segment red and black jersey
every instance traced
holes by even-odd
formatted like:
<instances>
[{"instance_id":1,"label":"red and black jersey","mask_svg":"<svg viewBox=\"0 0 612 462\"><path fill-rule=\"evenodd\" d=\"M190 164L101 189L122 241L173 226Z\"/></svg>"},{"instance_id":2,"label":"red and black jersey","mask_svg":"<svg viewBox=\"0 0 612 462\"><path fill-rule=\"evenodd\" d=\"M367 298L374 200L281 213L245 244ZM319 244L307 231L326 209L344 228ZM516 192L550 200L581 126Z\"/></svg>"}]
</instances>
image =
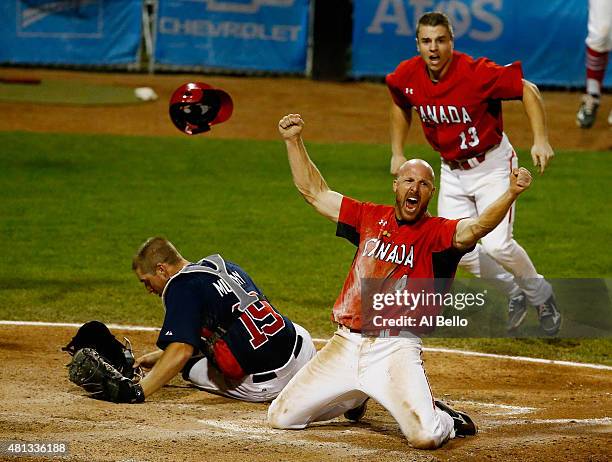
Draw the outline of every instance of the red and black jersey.
<instances>
[{"instance_id":1,"label":"red and black jersey","mask_svg":"<svg viewBox=\"0 0 612 462\"><path fill-rule=\"evenodd\" d=\"M404 61L391 73L387 75L386 82L395 104L407 112L414 109L421 120L425 136L430 144L446 160L468 159L484 152L500 143L503 133L503 125L501 101L521 99L523 94L521 62L515 62L506 66L501 66L486 58L474 59L468 55L454 51L447 73L437 83L431 80L425 63L420 56Z\"/></svg>"},{"instance_id":2,"label":"red and black jersey","mask_svg":"<svg viewBox=\"0 0 612 462\"><path fill-rule=\"evenodd\" d=\"M452 244L455 231L458 220L453 220L432 216L427 213L417 223L405 223L396 219L394 207L357 201L344 196L338 221L336 235L345 238L358 247L351 268L333 308L333 317L335 321L353 329L361 329L361 294L363 281L367 279L399 279L403 277L418 279L453 278L459 261L465 253L454 248Z\"/></svg>"}]
</instances>

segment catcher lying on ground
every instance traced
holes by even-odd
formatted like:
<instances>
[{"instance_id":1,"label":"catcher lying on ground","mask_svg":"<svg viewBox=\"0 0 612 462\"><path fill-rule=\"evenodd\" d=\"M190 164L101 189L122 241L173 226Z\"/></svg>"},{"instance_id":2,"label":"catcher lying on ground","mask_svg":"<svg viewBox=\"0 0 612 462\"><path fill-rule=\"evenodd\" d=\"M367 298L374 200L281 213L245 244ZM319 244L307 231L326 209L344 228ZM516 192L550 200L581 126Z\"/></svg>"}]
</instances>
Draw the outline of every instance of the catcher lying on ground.
<instances>
[{"instance_id":1,"label":"catcher lying on ground","mask_svg":"<svg viewBox=\"0 0 612 462\"><path fill-rule=\"evenodd\" d=\"M161 297L165 310L165 319L157 342L158 350L140 357L133 362L133 366L151 370L138 384L126 377L126 371L109 361L102 352L85 348L76 353L69 368L71 380L91 392L94 397L110 401L132 403L141 402L168 382L181 371L183 378L205 391L250 402L264 402L273 400L290 380L314 355L316 351L309 332L279 313L269 302L245 271L237 265L225 260L219 255L212 255L193 264L183 258L168 240L158 237L146 240L133 260L133 269L148 291Z\"/></svg>"}]
</instances>

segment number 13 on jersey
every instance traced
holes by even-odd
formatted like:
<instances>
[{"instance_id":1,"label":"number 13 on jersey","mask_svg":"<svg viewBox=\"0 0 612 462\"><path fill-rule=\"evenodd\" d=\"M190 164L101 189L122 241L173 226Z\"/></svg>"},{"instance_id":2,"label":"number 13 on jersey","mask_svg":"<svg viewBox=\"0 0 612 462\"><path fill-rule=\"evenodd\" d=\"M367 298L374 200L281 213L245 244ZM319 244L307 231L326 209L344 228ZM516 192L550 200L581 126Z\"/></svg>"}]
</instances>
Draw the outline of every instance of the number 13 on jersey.
<instances>
[{"instance_id":1,"label":"number 13 on jersey","mask_svg":"<svg viewBox=\"0 0 612 462\"><path fill-rule=\"evenodd\" d=\"M460 147L463 150L468 149L468 147L474 147L478 145L480 141L478 137L477 131L475 127L470 127L467 131L467 136L465 131L460 133L461 142Z\"/></svg>"}]
</instances>

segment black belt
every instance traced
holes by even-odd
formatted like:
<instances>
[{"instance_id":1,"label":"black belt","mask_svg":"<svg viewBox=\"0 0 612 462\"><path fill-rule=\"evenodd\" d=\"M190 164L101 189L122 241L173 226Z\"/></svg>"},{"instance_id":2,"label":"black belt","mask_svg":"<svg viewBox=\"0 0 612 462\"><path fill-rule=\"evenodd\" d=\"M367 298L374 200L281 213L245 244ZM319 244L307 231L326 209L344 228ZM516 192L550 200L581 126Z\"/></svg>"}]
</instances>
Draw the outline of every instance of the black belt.
<instances>
[{"instance_id":1,"label":"black belt","mask_svg":"<svg viewBox=\"0 0 612 462\"><path fill-rule=\"evenodd\" d=\"M252 383L262 383L277 378L276 372L266 372L268 373L254 374L252 376ZM296 359L301 350L303 343L303 338L301 335L297 335L296 344L293 353L293 355Z\"/></svg>"},{"instance_id":2,"label":"black belt","mask_svg":"<svg viewBox=\"0 0 612 462\"><path fill-rule=\"evenodd\" d=\"M443 159L443 162L449 166L451 170L459 169L464 170L468 170L480 164L485 160L486 152L473 156L468 159L452 160L447 160ZM474 159L478 162L474 165L473 165L468 161L472 161L470 160Z\"/></svg>"}]
</instances>

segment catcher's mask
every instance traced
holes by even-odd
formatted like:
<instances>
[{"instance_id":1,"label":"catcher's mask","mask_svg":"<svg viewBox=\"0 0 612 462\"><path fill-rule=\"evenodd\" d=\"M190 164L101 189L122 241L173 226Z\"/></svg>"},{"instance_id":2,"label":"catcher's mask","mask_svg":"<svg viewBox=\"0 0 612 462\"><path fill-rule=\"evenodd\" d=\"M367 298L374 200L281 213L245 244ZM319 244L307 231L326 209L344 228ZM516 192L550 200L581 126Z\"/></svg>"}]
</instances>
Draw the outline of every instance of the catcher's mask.
<instances>
[{"instance_id":1,"label":"catcher's mask","mask_svg":"<svg viewBox=\"0 0 612 462\"><path fill-rule=\"evenodd\" d=\"M229 94L222 90L214 88L207 84L200 82L191 82L183 85L175 90L170 100L169 116L176 127L181 131L189 135L193 135L209 131L211 125L219 124L229 119L233 110L233 103Z\"/></svg>"},{"instance_id":2,"label":"catcher's mask","mask_svg":"<svg viewBox=\"0 0 612 462\"><path fill-rule=\"evenodd\" d=\"M97 351L101 355L125 376L131 379L136 372L140 376L142 371L138 370L134 370L133 365L135 361L130 342L125 336L126 347L115 337L104 323L94 320L83 324L72 339L62 350L73 356L80 350L84 348L91 348Z\"/></svg>"}]
</instances>

